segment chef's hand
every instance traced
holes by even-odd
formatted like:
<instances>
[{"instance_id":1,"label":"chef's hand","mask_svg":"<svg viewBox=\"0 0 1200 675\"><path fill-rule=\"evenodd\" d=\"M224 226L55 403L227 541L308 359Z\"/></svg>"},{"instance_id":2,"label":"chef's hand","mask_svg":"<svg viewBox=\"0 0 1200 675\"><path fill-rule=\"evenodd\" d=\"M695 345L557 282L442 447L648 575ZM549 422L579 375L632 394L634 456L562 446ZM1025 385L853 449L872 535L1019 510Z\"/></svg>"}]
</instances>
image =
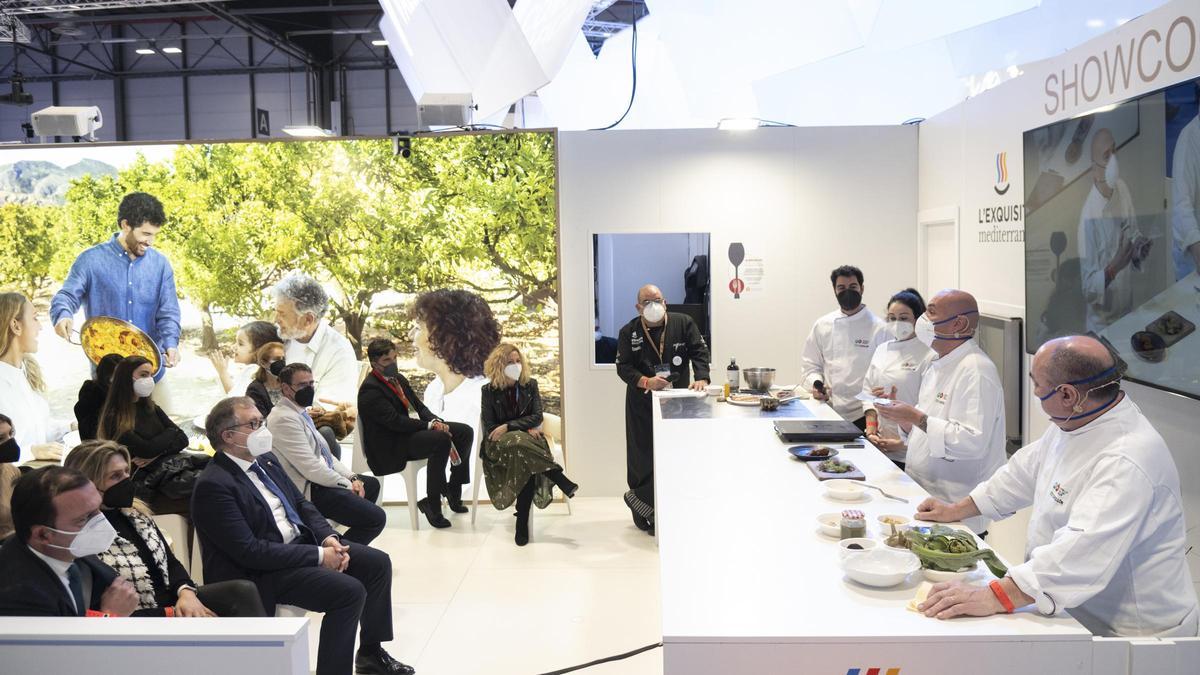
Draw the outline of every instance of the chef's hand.
<instances>
[{"instance_id":1,"label":"chef's hand","mask_svg":"<svg viewBox=\"0 0 1200 675\"><path fill-rule=\"evenodd\" d=\"M893 384L889 390L881 386L872 388L871 391L872 395L878 398L896 399L895 398L897 391L896 387Z\"/></svg>"},{"instance_id":2,"label":"chef's hand","mask_svg":"<svg viewBox=\"0 0 1200 675\"><path fill-rule=\"evenodd\" d=\"M880 450L884 452L892 452L907 449L903 441L897 438L894 439L880 436L877 434L868 434L867 439Z\"/></svg>"},{"instance_id":3,"label":"chef's hand","mask_svg":"<svg viewBox=\"0 0 1200 675\"><path fill-rule=\"evenodd\" d=\"M1120 272L1132 262L1135 252L1134 247L1123 232L1120 237L1118 248L1116 253L1105 268L1106 277L1110 282Z\"/></svg>"},{"instance_id":4,"label":"chef's hand","mask_svg":"<svg viewBox=\"0 0 1200 675\"><path fill-rule=\"evenodd\" d=\"M933 522L958 522L973 517L981 515L979 510L973 499L969 496L955 504L949 504L931 497L924 500L917 507L916 519Z\"/></svg>"},{"instance_id":5,"label":"chef's hand","mask_svg":"<svg viewBox=\"0 0 1200 675\"><path fill-rule=\"evenodd\" d=\"M63 339L69 341L73 326L73 320L69 317L64 317L54 327L56 333Z\"/></svg>"},{"instance_id":6,"label":"chef's hand","mask_svg":"<svg viewBox=\"0 0 1200 675\"><path fill-rule=\"evenodd\" d=\"M814 400L821 401L827 401L828 399L827 390L825 391L818 390L817 388L813 387L811 390L811 395Z\"/></svg>"},{"instance_id":7,"label":"chef's hand","mask_svg":"<svg viewBox=\"0 0 1200 675\"><path fill-rule=\"evenodd\" d=\"M918 409L913 406L903 402L895 401L888 405L880 405L875 408L878 415L886 419L905 426L911 426L916 424L921 420L923 413Z\"/></svg>"},{"instance_id":8,"label":"chef's hand","mask_svg":"<svg viewBox=\"0 0 1200 675\"><path fill-rule=\"evenodd\" d=\"M646 383L647 389L654 391L657 391L670 388L673 385L667 380L657 375L652 377L647 378Z\"/></svg>"},{"instance_id":9,"label":"chef's hand","mask_svg":"<svg viewBox=\"0 0 1200 675\"><path fill-rule=\"evenodd\" d=\"M508 430L508 424L501 424L493 429L489 434L488 438L493 442L497 442Z\"/></svg>"},{"instance_id":10,"label":"chef's hand","mask_svg":"<svg viewBox=\"0 0 1200 675\"><path fill-rule=\"evenodd\" d=\"M180 357L177 348L169 348L166 353L165 364L167 368L175 367L180 361Z\"/></svg>"},{"instance_id":11,"label":"chef's hand","mask_svg":"<svg viewBox=\"0 0 1200 675\"><path fill-rule=\"evenodd\" d=\"M989 586L979 586L956 581L935 584L925 602L918 605L918 610L928 617L947 619L959 616L988 616L1000 613L1005 613L1005 609Z\"/></svg>"},{"instance_id":12,"label":"chef's hand","mask_svg":"<svg viewBox=\"0 0 1200 675\"><path fill-rule=\"evenodd\" d=\"M705 390L709 383L708 380L697 380L692 382L689 388L695 391L705 391Z\"/></svg>"}]
</instances>

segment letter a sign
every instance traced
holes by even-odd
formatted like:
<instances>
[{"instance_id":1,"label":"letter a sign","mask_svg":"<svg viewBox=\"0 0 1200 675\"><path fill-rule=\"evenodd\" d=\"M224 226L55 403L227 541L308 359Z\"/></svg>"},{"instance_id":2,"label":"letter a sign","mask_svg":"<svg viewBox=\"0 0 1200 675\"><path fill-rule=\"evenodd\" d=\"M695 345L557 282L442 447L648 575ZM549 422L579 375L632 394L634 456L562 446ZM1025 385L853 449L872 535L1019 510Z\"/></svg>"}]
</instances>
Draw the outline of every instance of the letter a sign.
<instances>
[{"instance_id":1,"label":"letter a sign","mask_svg":"<svg viewBox=\"0 0 1200 675\"><path fill-rule=\"evenodd\" d=\"M262 109L256 109L256 127L257 135L262 136L270 136L269 111Z\"/></svg>"}]
</instances>

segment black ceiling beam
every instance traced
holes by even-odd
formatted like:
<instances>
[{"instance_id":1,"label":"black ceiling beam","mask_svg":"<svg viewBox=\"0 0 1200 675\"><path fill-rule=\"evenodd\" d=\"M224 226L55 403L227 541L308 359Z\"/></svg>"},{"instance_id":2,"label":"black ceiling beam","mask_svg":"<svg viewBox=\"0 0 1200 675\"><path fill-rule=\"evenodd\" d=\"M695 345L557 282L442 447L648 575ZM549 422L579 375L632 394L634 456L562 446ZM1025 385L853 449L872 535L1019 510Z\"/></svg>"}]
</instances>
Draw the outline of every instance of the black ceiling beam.
<instances>
[{"instance_id":1,"label":"black ceiling beam","mask_svg":"<svg viewBox=\"0 0 1200 675\"><path fill-rule=\"evenodd\" d=\"M72 17L68 19L43 16L26 18L22 17L21 22L27 25L57 24L66 22L81 23L89 23L128 22L133 21L146 22L209 18L211 14L204 11L169 11L153 12L147 11L142 13L100 14ZM342 5L300 5L252 9L225 9L232 16L245 16L292 15L308 13L366 13L383 14L378 2Z\"/></svg>"},{"instance_id":2,"label":"black ceiling beam","mask_svg":"<svg viewBox=\"0 0 1200 675\"><path fill-rule=\"evenodd\" d=\"M109 75L60 73L51 75L26 76L22 79L27 82L38 82L98 80L119 77L126 79L150 79L170 77L221 75L237 75L287 73L301 73L309 71L305 66L268 66L270 67L250 68L246 67L178 69L155 71L123 71ZM376 60L363 60L338 64L348 70L379 70L387 68Z\"/></svg>"},{"instance_id":3,"label":"black ceiling beam","mask_svg":"<svg viewBox=\"0 0 1200 675\"><path fill-rule=\"evenodd\" d=\"M313 68L319 67L316 59L305 49L250 19L232 14L224 8L212 3L202 3L198 5L213 16L225 21L245 31L254 37L274 47L280 51L292 57Z\"/></svg>"},{"instance_id":4,"label":"black ceiling beam","mask_svg":"<svg viewBox=\"0 0 1200 675\"><path fill-rule=\"evenodd\" d=\"M54 52L35 47L29 44L20 44L19 49L38 53L50 57L55 60L63 62L86 69L107 77L114 77L117 75L113 71L105 69L54 53Z\"/></svg>"}]
</instances>

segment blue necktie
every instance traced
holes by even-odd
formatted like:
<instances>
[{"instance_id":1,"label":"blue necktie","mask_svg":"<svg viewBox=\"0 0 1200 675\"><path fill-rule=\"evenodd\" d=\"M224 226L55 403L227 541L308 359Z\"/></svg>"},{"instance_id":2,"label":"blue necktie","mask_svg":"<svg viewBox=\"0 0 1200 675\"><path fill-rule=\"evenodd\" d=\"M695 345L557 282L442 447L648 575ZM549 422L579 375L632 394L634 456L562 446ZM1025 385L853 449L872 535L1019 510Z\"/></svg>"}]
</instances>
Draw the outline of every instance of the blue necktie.
<instances>
[{"instance_id":1,"label":"blue necktie","mask_svg":"<svg viewBox=\"0 0 1200 675\"><path fill-rule=\"evenodd\" d=\"M323 459L329 468L333 469L333 458L331 453L323 436L320 434L311 418L306 412L302 411L301 416L304 420L316 438L318 447L322 454Z\"/></svg>"},{"instance_id":2,"label":"blue necktie","mask_svg":"<svg viewBox=\"0 0 1200 675\"><path fill-rule=\"evenodd\" d=\"M74 599L78 616L85 616L88 607L84 601L83 594L82 575L78 568L79 563L75 561L68 569L67 574L70 589Z\"/></svg>"},{"instance_id":3,"label":"blue necktie","mask_svg":"<svg viewBox=\"0 0 1200 675\"><path fill-rule=\"evenodd\" d=\"M270 477L262 466L261 467L257 461L251 464L250 468L260 479L270 492L272 492L281 502L285 511L288 521L299 528L303 523L282 490Z\"/></svg>"}]
</instances>

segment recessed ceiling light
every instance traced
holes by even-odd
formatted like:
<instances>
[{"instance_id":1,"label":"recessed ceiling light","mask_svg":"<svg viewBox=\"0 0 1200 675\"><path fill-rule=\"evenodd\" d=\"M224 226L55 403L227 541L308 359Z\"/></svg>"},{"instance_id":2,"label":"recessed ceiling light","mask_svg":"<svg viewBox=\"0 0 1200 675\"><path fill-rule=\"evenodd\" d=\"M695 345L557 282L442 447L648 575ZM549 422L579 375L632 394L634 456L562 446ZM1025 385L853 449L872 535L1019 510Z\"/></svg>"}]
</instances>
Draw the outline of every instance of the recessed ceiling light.
<instances>
[{"instance_id":1,"label":"recessed ceiling light","mask_svg":"<svg viewBox=\"0 0 1200 675\"><path fill-rule=\"evenodd\" d=\"M135 49L135 53L142 55L152 55L157 52L152 48L144 47Z\"/></svg>"},{"instance_id":2,"label":"recessed ceiling light","mask_svg":"<svg viewBox=\"0 0 1200 675\"><path fill-rule=\"evenodd\" d=\"M1085 24L1089 28L1095 29L1104 27L1106 22L1101 19L1088 19Z\"/></svg>"},{"instance_id":3,"label":"recessed ceiling light","mask_svg":"<svg viewBox=\"0 0 1200 675\"><path fill-rule=\"evenodd\" d=\"M371 45L379 47L389 45L385 39L377 39L371 41Z\"/></svg>"},{"instance_id":4,"label":"recessed ceiling light","mask_svg":"<svg viewBox=\"0 0 1200 675\"><path fill-rule=\"evenodd\" d=\"M314 125L287 125L282 128L283 132L292 136L303 137L333 136L332 131L326 130Z\"/></svg>"},{"instance_id":5,"label":"recessed ceiling light","mask_svg":"<svg viewBox=\"0 0 1200 675\"><path fill-rule=\"evenodd\" d=\"M179 47L164 47L161 51L165 54L181 54L183 50Z\"/></svg>"}]
</instances>

